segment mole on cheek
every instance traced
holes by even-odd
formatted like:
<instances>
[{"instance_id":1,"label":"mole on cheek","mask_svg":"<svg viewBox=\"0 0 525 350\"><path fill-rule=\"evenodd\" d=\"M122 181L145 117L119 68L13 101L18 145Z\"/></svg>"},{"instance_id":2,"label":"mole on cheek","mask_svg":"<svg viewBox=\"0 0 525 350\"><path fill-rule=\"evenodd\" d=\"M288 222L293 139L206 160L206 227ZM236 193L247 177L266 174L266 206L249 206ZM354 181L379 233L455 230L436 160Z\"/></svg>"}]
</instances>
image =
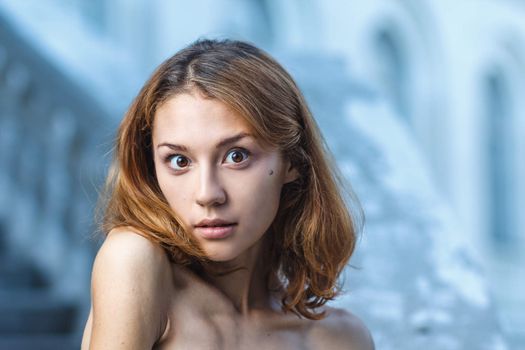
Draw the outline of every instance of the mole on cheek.
<instances>
[{"instance_id":1,"label":"mole on cheek","mask_svg":"<svg viewBox=\"0 0 525 350\"><path fill-rule=\"evenodd\" d=\"M274 171L272 170L270 170L269 174L270 176L273 175Z\"/></svg>"}]
</instances>

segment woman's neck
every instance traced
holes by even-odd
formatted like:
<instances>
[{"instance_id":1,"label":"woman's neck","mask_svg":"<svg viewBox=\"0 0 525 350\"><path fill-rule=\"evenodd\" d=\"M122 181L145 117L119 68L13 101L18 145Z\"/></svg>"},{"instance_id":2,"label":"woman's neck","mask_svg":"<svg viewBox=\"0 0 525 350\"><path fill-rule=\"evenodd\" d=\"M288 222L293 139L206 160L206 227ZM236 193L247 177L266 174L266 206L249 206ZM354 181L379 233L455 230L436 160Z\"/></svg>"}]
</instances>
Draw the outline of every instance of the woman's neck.
<instances>
[{"instance_id":1,"label":"woman's neck","mask_svg":"<svg viewBox=\"0 0 525 350\"><path fill-rule=\"evenodd\" d=\"M272 298L267 284L268 268L267 254L263 254L269 249L266 234L262 239L235 259L225 262L207 262L202 265L202 278L209 283L221 291L237 311L244 316L248 316L252 310L273 309Z\"/></svg>"}]
</instances>

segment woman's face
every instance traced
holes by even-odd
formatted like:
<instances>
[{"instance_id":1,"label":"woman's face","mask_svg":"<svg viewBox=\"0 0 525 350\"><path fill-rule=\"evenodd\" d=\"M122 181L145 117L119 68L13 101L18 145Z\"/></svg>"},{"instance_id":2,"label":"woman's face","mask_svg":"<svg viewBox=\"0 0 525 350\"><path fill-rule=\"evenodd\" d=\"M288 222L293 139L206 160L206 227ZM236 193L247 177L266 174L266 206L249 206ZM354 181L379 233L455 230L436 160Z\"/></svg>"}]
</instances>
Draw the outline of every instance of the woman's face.
<instances>
[{"instance_id":1,"label":"woman's face","mask_svg":"<svg viewBox=\"0 0 525 350\"><path fill-rule=\"evenodd\" d=\"M182 221L186 231L195 237L208 257L215 261L227 261L236 258L259 241L274 220L278 209L281 189L284 184L297 178L297 174L282 157L278 150L265 148L253 137L250 127L243 118L218 100L204 97L196 92L176 95L162 104L155 114L153 133L154 162L158 183L171 208ZM218 223L201 221L216 219L224 221Z\"/></svg>"}]
</instances>

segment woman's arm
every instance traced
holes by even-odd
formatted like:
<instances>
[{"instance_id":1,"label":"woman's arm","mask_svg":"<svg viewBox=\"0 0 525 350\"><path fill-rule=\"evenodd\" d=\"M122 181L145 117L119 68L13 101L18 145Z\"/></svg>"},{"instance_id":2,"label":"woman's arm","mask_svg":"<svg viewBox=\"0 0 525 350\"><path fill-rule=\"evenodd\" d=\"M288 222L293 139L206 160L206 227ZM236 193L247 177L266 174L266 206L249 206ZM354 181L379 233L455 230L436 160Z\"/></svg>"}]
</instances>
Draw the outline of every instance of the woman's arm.
<instances>
[{"instance_id":1,"label":"woman's arm","mask_svg":"<svg viewBox=\"0 0 525 350\"><path fill-rule=\"evenodd\" d=\"M166 310L169 299L171 269L168 259L161 247L149 241L145 238L129 230L120 229L111 231L95 258L92 276L92 308L82 343L82 349L151 349L155 341L159 339L163 332L167 322Z\"/></svg>"}]
</instances>

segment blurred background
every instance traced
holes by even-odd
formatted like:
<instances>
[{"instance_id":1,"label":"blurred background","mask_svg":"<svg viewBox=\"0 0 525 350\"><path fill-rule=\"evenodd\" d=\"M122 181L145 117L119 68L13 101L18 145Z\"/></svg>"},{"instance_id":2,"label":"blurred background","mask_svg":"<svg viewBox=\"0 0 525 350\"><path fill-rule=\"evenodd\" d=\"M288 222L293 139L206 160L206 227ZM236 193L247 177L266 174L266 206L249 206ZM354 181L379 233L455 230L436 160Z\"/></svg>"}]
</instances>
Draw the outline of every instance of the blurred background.
<instances>
[{"instance_id":1,"label":"blurred background","mask_svg":"<svg viewBox=\"0 0 525 350\"><path fill-rule=\"evenodd\" d=\"M333 304L351 310L368 324L378 349L525 349L525 225L525 2L516 0L327 0L148 0L0 0L0 349L77 349L89 310L91 264L102 238L95 236L94 207L111 155L113 136L124 111L155 67L182 47L201 37L249 40L274 55L300 84L341 170L352 185L366 213L366 224L351 264L343 276L345 294Z\"/></svg>"}]
</instances>

